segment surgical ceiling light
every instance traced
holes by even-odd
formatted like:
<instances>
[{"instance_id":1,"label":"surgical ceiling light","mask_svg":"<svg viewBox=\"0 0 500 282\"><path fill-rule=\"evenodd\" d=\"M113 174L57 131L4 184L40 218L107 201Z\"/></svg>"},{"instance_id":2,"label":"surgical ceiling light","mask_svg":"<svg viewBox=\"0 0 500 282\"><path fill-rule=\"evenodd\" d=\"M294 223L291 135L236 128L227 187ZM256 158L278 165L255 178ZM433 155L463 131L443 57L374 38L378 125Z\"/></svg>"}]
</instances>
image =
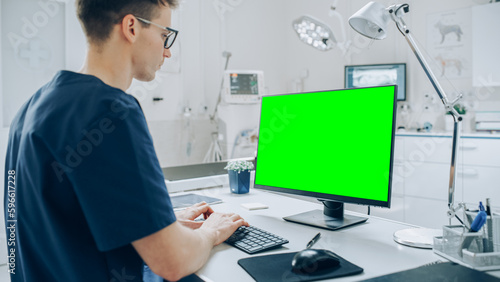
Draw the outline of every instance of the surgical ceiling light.
<instances>
[{"instance_id":1,"label":"surgical ceiling light","mask_svg":"<svg viewBox=\"0 0 500 282\"><path fill-rule=\"evenodd\" d=\"M336 11L336 8L338 0L334 0L330 7L329 16L337 19L342 35L343 41L339 42L329 25L309 15L305 15L293 21L292 25L300 40L306 44L311 46L320 51L327 51L332 49L336 46L341 50L344 55L346 55L350 43L347 39L342 15Z\"/></svg>"},{"instance_id":2,"label":"surgical ceiling light","mask_svg":"<svg viewBox=\"0 0 500 282\"><path fill-rule=\"evenodd\" d=\"M455 208L454 199L456 172L456 157L458 149L458 144L460 124L462 118L453 107L461 98L460 94L454 101L449 102L446 95L415 42L409 29L403 19L404 15L409 12L409 4L403 4L392 5L388 7L376 2L370 2L349 18L349 23L353 29L362 35L372 39L385 39L387 32L387 27L391 19L404 37L415 55L440 98L446 110L453 116L454 122L454 127L452 139L452 150L449 180L448 199L448 215L451 225L451 218L455 217L455 214L462 206ZM417 228L419 229L401 230L394 233L394 240L399 243L415 247L426 248L432 247L432 235L441 233L437 230L431 230L423 228Z\"/></svg>"},{"instance_id":3,"label":"surgical ceiling light","mask_svg":"<svg viewBox=\"0 0 500 282\"><path fill-rule=\"evenodd\" d=\"M293 21L293 27L299 38L303 42L314 47L315 48L322 51L327 51L333 48L337 42L335 38L331 29L324 23L310 16L303 16Z\"/></svg>"}]
</instances>

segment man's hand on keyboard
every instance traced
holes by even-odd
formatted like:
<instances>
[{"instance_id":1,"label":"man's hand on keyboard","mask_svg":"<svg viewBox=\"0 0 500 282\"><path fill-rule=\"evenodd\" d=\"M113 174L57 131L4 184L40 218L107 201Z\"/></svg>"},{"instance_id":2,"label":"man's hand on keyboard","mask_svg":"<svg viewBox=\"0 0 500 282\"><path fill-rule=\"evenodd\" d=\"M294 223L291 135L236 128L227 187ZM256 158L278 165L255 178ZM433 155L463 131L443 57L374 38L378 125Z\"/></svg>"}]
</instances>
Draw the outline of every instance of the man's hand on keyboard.
<instances>
[{"instance_id":1,"label":"man's hand on keyboard","mask_svg":"<svg viewBox=\"0 0 500 282\"><path fill-rule=\"evenodd\" d=\"M212 208L205 202L201 202L194 205L183 210L179 211L175 213L177 218L178 222L187 227L193 229L197 229L201 227L204 221L195 221L196 218L203 214L203 218L206 219L214 212Z\"/></svg>"},{"instance_id":2,"label":"man's hand on keyboard","mask_svg":"<svg viewBox=\"0 0 500 282\"><path fill-rule=\"evenodd\" d=\"M240 216L236 214L232 213L228 214L224 213L212 213L208 219L204 222L200 229L211 229L216 235L214 245L218 245L225 241L230 236L234 233L237 228L243 225L245 226L249 226L248 222L247 222Z\"/></svg>"}]
</instances>

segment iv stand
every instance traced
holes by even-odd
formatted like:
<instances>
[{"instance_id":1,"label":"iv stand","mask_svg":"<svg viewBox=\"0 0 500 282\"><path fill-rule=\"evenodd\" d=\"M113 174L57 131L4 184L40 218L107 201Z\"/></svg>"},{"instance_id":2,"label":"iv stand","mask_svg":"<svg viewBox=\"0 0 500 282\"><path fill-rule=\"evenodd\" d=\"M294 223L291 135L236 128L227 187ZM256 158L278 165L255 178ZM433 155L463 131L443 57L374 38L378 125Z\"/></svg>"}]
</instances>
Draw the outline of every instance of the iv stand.
<instances>
[{"instance_id":1,"label":"iv stand","mask_svg":"<svg viewBox=\"0 0 500 282\"><path fill-rule=\"evenodd\" d=\"M400 4L398 5L393 5L387 8L392 20L396 23L397 27L404 37L424 70L427 76L440 98L445 108L445 110L451 114L454 120L454 126L452 138L452 148L448 194L448 210L447 215L451 226L451 219L454 217L457 210L454 203L454 198L457 170L456 163L458 148L458 140L460 137L460 130L462 118L460 114L455 110L454 106L462 97L461 93L454 101L450 102L438 81L422 54L414 40L410 32L402 18L404 14L409 12L409 4ZM432 244L417 242L413 240L410 243L406 238L402 238L401 234L405 234L404 230L400 230L402 231L399 235L398 232L394 233L394 240L399 243L416 247L425 248L432 247ZM424 229L422 233L426 236L429 234L438 234L440 230L430 230ZM418 239L421 234L412 234L413 239ZM411 233L418 232L418 229L412 229Z\"/></svg>"},{"instance_id":2,"label":"iv stand","mask_svg":"<svg viewBox=\"0 0 500 282\"><path fill-rule=\"evenodd\" d=\"M220 86L218 98L215 106L213 114L209 116L211 122L215 123L216 127L215 132L212 132L211 135L212 142L205 156L203 161L204 163L211 162L217 162L222 160L222 151L220 145L218 141L219 133L218 125L215 120L217 115L218 107L221 102L222 96L222 92L224 80L224 75L223 75ZM231 52L224 51L222 55L226 58L225 66L223 71L227 70L228 65L230 57L232 56Z\"/></svg>"}]
</instances>

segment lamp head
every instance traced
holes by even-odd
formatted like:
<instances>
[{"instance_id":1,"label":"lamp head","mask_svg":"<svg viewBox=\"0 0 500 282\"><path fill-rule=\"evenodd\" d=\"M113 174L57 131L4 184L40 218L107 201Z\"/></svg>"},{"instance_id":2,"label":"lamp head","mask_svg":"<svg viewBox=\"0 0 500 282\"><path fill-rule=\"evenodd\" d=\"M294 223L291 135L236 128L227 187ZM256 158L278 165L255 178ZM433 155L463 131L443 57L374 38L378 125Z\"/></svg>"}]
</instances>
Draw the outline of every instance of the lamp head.
<instances>
[{"instance_id":1,"label":"lamp head","mask_svg":"<svg viewBox=\"0 0 500 282\"><path fill-rule=\"evenodd\" d=\"M322 22L312 17L308 16L303 16L293 21L292 25L300 40L305 43L319 50L323 51L327 51L333 48L334 44L337 42L334 36L332 31L329 26Z\"/></svg>"},{"instance_id":2,"label":"lamp head","mask_svg":"<svg viewBox=\"0 0 500 282\"><path fill-rule=\"evenodd\" d=\"M376 39L380 40L385 38L388 24L391 19L390 15L385 6L379 3L371 1L349 18L349 23L353 29L359 33L364 36L372 39Z\"/></svg>"}]
</instances>

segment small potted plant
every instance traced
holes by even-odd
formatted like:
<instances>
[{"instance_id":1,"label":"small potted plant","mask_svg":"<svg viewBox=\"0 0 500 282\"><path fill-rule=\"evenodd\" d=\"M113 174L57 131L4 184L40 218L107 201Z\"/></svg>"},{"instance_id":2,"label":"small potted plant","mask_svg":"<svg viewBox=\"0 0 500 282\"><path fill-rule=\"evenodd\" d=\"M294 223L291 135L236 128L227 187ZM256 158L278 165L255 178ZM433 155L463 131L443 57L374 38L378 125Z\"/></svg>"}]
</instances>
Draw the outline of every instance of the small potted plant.
<instances>
[{"instance_id":1,"label":"small potted plant","mask_svg":"<svg viewBox=\"0 0 500 282\"><path fill-rule=\"evenodd\" d=\"M236 160L234 161L229 161L226 167L224 168L228 170L229 179L229 183L231 192L238 194L244 194L249 192L250 184L250 170L254 168L254 166L252 162L241 160Z\"/></svg>"}]
</instances>

